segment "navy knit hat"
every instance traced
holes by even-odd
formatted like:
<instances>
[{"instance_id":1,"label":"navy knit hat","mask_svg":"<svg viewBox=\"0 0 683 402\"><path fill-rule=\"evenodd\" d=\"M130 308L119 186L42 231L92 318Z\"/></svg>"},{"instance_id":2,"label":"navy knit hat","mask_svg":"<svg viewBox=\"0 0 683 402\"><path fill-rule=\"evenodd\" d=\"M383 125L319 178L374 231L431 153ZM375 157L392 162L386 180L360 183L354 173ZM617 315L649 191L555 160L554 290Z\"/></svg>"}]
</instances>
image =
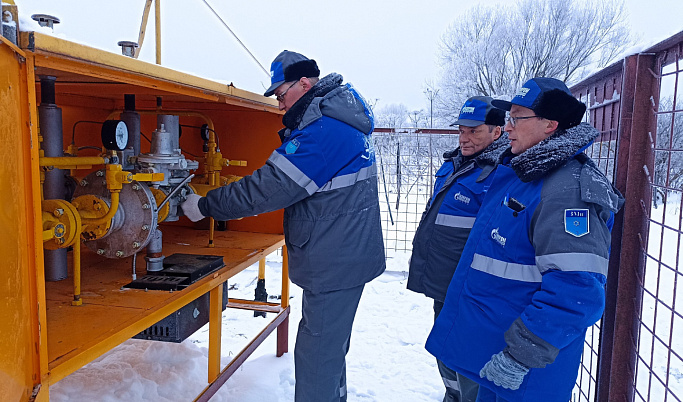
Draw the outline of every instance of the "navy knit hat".
<instances>
[{"instance_id":1,"label":"navy knit hat","mask_svg":"<svg viewBox=\"0 0 683 402\"><path fill-rule=\"evenodd\" d=\"M497 108L508 111L510 110L513 104L528 108L534 111L536 115L551 120L557 121L559 129L565 129L573 127L579 124L582 120L586 109L586 105L575 98L563 82L553 78L537 77L527 81L517 93L511 101L497 100L492 100L492 105Z\"/></svg>"},{"instance_id":2,"label":"navy knit hat","mask_svg":"<svg viewBox=\"0 0 683 402\"><path fill-rule=\"evenodd\" d=\"M486 96L475 96L468 99L464 104L460 111L458 119L451 126L456 126L476 127L483 124L487 124L497 126L501 126L505 125L505 113L503 110L493 107L491 103L493 98Z\"/></svg>"},{"instance_id":3,"label":"navy knit hat","mask_svg":"<svg viewBox=\"0 0 683 402\"><path fill-rule=\"evenodd\" d=\"M271 85L264 94L264 96L271 96L277 88L285 82L289 82L298 80L303 77L319 77L320 72L315 61L295 52L284 50L274 60L271 64Z\"/></svg>"}]
</instances>

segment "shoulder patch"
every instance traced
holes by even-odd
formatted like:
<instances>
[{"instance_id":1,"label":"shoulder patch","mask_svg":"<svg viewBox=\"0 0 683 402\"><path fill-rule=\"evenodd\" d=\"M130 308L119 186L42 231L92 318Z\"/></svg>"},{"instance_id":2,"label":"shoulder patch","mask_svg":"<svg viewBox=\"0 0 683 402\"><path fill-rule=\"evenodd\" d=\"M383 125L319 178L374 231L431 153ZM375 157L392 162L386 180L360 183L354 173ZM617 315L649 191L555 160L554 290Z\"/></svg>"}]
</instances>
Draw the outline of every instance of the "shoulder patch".
<instances>
[{"instance_id":1,"label":"shoulder patch","mask_svg":"<svg viewBox=\"0 0 683 402\"><path fill-rule=\"evenodd\" d=\"M576 237L581 237L589 233L589 209L565 209L564 216L564 221L565 231L570 234Z\"/></svg>"},{"instance_id":2,"label":"shoulder patch","mask_svg":"<svg viewBox=\"0 0 683 402\"><path fill-rule=\"evenodd\" d=\"M293 139L286 145L285 150L285 152L288 154L292 154L296 152L300 145L299 141L295 139Z\"/></svg>"}]
</instances>

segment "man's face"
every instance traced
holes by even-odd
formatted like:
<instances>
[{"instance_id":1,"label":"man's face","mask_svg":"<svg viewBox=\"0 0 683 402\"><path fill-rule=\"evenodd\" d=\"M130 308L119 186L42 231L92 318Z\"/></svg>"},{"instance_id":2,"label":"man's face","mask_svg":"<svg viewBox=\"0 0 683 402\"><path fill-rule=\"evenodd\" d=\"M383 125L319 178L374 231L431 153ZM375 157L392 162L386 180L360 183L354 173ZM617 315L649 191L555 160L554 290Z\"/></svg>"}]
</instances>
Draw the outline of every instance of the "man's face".
<instances>
[{"instance_id":1,"label":"man's face","mask_svg":"<svg viewBox=\"0 0 683 402\"><path fill-rule=\"evenodd\" d=\"M487 147L500 136L501 132L500 126L490 130L488 125L482 124L478 126L474 127L459 126L460 132L459 143L463 156L471 156L481 151Z\"/></svg>"},{"instance_id":2,"label":"man's face","mask_svg":"<svg viewBox=\"0 0 683 402\"><path fill-rule=\"evenodd\" d=\"M512 154L518 155L542 141L555 131L557 123L540 117L527 118L525 117L535 116L533 110L517 105L512 105L509 115L514 119L518 118L513 126L509 118L504 128L508 132L509 136Z\"/></svg>"},{"instance_id":3,"label":"man's face","mask_svg":"<svg viewBox=\"0 0 683 402\"><path fill-rule=\"evenodd\" d=\"M275 90L274 94L279 103L279 110L283 110L288 111L305 93L310 87L306 78L301 78L300 80L291 82L286 82L281 85Z\"/></svg>"}]
</instances>

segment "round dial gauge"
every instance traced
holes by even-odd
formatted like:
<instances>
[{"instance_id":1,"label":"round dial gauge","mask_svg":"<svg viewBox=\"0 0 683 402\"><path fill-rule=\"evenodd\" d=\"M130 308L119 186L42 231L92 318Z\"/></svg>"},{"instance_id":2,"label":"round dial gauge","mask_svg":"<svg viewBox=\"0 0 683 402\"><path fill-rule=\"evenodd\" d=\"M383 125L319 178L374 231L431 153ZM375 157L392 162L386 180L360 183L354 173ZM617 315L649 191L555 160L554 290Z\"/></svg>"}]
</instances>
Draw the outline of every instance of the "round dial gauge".
<instances>
[{"instance_id":1,"label":"round dial gauge","mask_svg":"<svg viewBox=\"0 0 683 402\"><path fill-rule=\"evenodd\" d=\"M125 122L118 120L108 120L103 123L101 134L102 144L106 149L119 151L124 150L128 141L128 129Z\"/></svg>"}]
</instances>

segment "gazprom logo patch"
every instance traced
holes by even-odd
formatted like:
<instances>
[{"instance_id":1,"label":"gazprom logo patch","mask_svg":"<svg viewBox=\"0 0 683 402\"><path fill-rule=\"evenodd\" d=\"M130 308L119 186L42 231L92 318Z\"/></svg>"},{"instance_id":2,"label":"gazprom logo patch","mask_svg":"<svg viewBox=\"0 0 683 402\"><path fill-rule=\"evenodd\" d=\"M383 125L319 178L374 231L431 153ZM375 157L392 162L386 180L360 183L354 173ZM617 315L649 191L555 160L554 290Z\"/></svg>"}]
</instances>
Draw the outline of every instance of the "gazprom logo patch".
<instances>
[{"instance_id":1,"label":"gazprom logo patch","mask_svg":"<svg viewBox=\"0 0 683 402\"><path fill-rule=\"evenodd\" d=\"M465 113L473 114L475 111L475 107L463 107L461 110L461 114L467 114Z\"/></svg>"},{"instance_id":2,"label":"gazprom logo patch","mask_svg":"<svg viewBox=\"0 0 683 402\"><path fill-rule=\"evenodd\" d=\"M530 88L527 88L523 87L519 89L515 96L516 97L525 97L530 90Z\"/></svg>"},{"instance_id":3,"label":"gazprom logo patch","mask_svg":"<svg viewBox=\"0 0 683 402\"><path fill-rule=\"evenodd\" d=\"M470 201L471 201L470 197L467 197L459 192L455 194L454 197L455 200L466 204L469 205Z\"/></svg>"},{"instance_id":4,"label":"gazprom logo patch","mask_svg":"<svg viewBox=\"0 0 683 402\"><path fill-rule=\"evenodd\" d=\"M496 228L491 231L491 238L501 245L503 247L505 247L506 242L506 238L500 235L499 232L499 228Z\"/></svg>"},{"instance_id":5,"label":"gazprom logo patch","mask_svg":"<svg viewBox=\"0 0 683 402\"><path fill-rule=\"evenodd\" d=\"M275 74L275 71L273 70L271 70L270 73L271 78L273 78Z\"/></svg>"}]
</instances>

